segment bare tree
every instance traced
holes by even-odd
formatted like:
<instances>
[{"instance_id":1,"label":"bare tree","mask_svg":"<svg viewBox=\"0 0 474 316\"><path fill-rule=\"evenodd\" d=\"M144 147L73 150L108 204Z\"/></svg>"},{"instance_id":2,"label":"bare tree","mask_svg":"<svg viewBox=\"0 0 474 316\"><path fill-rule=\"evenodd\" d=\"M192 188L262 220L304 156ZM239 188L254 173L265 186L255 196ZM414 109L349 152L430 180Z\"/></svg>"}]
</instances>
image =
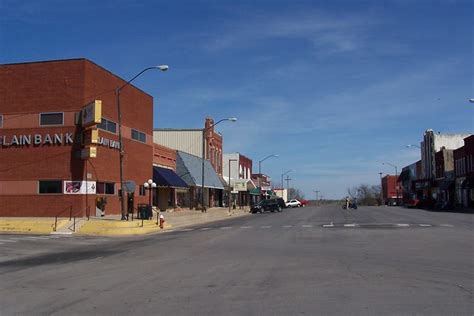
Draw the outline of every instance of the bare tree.
<instances>
[{"instance_id":1,"label":"bare tree","mask_svg":"<svg viewBox=\"0 0 474 316\"><path fill-rule=\"evenodd\" d=\"M347 191L349 195L352 199L357 199L358 203L362 205L380 205L380 189L381 191L380 185L372 185L372 186L365 184L360 185L352 188L348 188Z\"/></svg>"},{"instance_id":2,"label":"bare tree","mask_svg":"<svg viewBox=\"0 0 474 316\"><path fill-rule=\"evenodd\" d=\"M293 188L289 188L288 193L288 199L297 199L299 200L304 199L304 195L301 191L301 190Z\"/></svg>"}]
</instances>

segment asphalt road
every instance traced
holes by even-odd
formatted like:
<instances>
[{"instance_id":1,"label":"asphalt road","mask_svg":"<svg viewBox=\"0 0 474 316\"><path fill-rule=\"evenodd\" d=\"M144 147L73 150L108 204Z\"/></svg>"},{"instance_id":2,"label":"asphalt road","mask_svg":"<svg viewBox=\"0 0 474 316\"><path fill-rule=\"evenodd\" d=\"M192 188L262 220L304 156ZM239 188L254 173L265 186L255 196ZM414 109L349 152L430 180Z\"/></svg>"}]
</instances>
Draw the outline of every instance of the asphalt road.
<instances>
[{"instance_id":1,"label":"asphalt road","mask_svg":"<svg viewBox=\"0 0 474 316\"><path fill-rule=\"evenodd\" d=\"M118 238L62 237L52 239L45 235L28 239L24 236L0 235L0 314L57 315L276 315L473 315L474 245L474 227L473 214L441 213L392 207L362 207L357 210L344 211L338 205L285 210L281 213L258 214L145 237Z\"/></svg>"}]
</instances>

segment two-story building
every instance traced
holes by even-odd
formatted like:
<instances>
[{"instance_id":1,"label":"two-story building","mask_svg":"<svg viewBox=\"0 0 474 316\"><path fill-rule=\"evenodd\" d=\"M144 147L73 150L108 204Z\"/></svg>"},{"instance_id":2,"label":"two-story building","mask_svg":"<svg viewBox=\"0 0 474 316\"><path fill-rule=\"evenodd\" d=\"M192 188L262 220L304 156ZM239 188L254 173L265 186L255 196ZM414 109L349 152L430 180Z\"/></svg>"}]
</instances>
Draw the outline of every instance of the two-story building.
<instances>
[{"instance_id":1,"label":"two-story building","mask_svg":"<svg viewBox=\"0 0 474 316\"><path fill-rule=\"evenodd\" d=\"M147 203L148 197L146 192L135 187L152 177L153 149L153 97L132 85L127 85L120 93L122 143L119 139L119 121L116 90L127 82L92 61L82 59L59 60L0 65L0 216L80 216L97 214L98 206L105 206L105 214L120 214L123 209L133 210L137 203ZM120 163L121 149L124 154ZM123 205L120 197L123 190Z\"/></svg>"}]
</instances>

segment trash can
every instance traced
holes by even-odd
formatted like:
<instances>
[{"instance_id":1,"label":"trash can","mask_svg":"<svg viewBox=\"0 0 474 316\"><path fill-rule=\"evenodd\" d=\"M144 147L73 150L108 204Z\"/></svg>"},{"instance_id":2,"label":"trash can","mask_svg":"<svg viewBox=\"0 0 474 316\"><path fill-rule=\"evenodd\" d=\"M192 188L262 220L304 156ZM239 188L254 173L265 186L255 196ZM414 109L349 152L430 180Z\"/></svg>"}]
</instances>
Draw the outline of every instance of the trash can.
<instances>
[{"instance_id":1,"label":"trash can","mask_svg":"<svg viewBox=\"0 0 474 316\"><path fill-rule=\"evenodd\" d=\"M148 204L138 204L137 210L138 210L137 218L138 217L140 219L147 219L149 218L148 214L148 210L149 206Z\"/></svg>"}]
</instances>

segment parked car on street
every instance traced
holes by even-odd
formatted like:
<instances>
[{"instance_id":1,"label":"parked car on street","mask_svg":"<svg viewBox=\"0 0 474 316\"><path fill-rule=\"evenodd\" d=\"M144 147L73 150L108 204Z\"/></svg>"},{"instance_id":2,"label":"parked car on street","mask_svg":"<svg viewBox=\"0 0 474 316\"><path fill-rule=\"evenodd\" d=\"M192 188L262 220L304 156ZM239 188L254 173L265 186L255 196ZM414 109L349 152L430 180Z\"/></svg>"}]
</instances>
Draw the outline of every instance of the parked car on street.
<instances>
[{"instance_id":1,"label":"parked car on street","mask_svg":"<svg viewBox=\"0 0 474 316\"><path fill-rule=\"evenodd\" d=\"M253 215L254 214L258 212L262 213L266 211L276 212L275 211L281 212L282 208L279 203L278 199L273 198L271 199L262 200L256 204L252 206L250 211Z\"/></svg>"},{"instance_id":2,"label":"parked car on street","mask_svg":"<svg viewBox=\"0 0 474 316\"><path fill-rule=\"evenodd\" d=\"M291 199L291 200L286 202L286 207L292 208L295 207L301 207L302 205L302 204L299 200L295 199Z\"/></svg>"},{"instance_id":3,"label":"parked car on street","mask_svg":"<svg viewBox=\"0 0 474 316\"><path fill-rule=\"evenodd\" d=\"M308 205L309 201L308 200L303 199L301 200L300 200L302 208L303 207L304 207Z\"/></svg>"}]
</instances>

